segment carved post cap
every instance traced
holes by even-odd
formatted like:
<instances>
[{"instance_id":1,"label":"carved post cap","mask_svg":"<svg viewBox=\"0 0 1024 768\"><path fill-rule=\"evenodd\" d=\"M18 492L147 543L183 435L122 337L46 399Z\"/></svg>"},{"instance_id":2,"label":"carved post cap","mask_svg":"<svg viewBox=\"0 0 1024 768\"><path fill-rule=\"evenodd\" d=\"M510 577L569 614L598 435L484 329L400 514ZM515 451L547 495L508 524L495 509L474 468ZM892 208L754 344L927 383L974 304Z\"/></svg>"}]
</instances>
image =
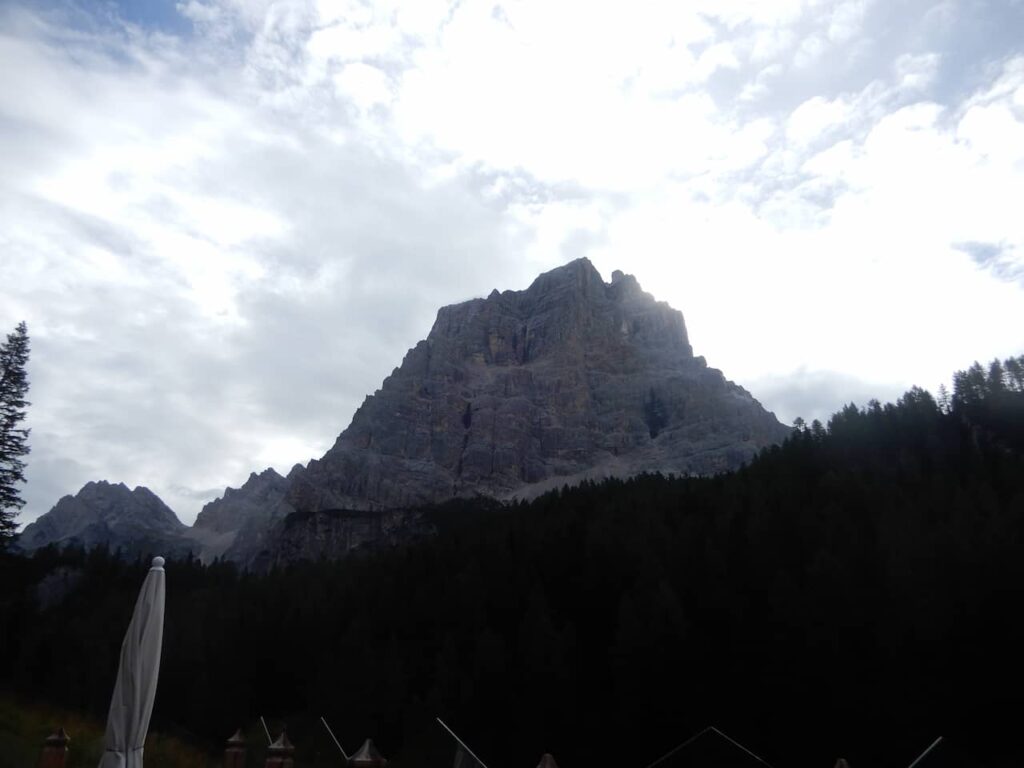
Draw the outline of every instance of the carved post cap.
<instances>
[{"instance_id":1,"label":"carved post cap","mask_svg":"<svg viewBox=\"0 0 1024 768\"><path fill-rule=\"evenodd\" d=\"M45 738L39 761L39 768L64 768L66 763L70 738L62 726L56 732Z\"/></svg>"},{"instance_id":2,"label":"carved post cap","mask_svg":"<svg viewBox=\"0 0 1024 768\"><path fill-rule=\"evenodd\" d=\"M246 740L240 727L226 742L227 747L232 748L240 748L246 746Z\"/></svg>"},{"instance_id":3,"label":"carved post cap","mask_svg":"<svg viewBox=\"0 0 1024 768\"><path fill-rule=\"evenodd\" d=\"M224 754L224 768L245 768L247 755L246 746L246 740L240 728L226 742Z\"/></svg>"},{"instance_id":4,"label":"carved post cap","mask_svg":"<svg viewBox=\"0 0 1024 768\"><path fill-rule=\"evenodd\" d=\"M286 730L282 730L281 734L276 741L271 744L268 748L269 751L280 755L294 753L295 748L288 738Z\"/></svg>"},{"instance_id":5,"label":"carved post cap","mask_svg":"<svg viewBox=\"0 0 1024 768\"><path fill-rule=\"evenodd\" d=\"M46 738L44 742L44 746L57 748L62 747L67 748L68 743L70 742L70 737L61 726L57 731Z\"/></svg>"},{"instance_id":6,"label":"carved post cap","mask_svg":"<svg viewBox=\"0 0 1024 768\"><path fill-rule=\"evenodd\" d=\"M293 756L295 751L295 747L290 741L287 736L286 730L283 729L278 739L271 744L268 748L265 764L265 768L293 768L294 764Z\"/></svg>"},{"instance_id":7,"label":"carved post cap","mask_svg":"<svg viewBox=\"0 0 1024 768\"><path fill-rule=\"evenodd\" d=\"M354 768L383 768L388 762L376 747L371 739L367 738L356 753L351 756L348 761L348 765Z\"/></svg>"}]
</instances>

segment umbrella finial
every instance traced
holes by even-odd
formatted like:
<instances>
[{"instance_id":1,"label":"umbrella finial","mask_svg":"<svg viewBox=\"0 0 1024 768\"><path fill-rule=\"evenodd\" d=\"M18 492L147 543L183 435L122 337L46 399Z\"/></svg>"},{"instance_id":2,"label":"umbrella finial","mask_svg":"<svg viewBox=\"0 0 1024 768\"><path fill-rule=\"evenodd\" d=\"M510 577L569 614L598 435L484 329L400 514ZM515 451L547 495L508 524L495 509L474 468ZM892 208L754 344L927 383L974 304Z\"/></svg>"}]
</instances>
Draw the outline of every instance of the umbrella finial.
<instances>
[{"instance_id":1,"label":"umbrella finial","mask_svg":"<svg viewBox=\"0 0 1024 768\"><path fill-rule=\"evenodd\" d=\"M155 556L152 561L152 566L151 570L162 570L165 563L165 559L160 556Z\"/></svg>"}]
</instances>

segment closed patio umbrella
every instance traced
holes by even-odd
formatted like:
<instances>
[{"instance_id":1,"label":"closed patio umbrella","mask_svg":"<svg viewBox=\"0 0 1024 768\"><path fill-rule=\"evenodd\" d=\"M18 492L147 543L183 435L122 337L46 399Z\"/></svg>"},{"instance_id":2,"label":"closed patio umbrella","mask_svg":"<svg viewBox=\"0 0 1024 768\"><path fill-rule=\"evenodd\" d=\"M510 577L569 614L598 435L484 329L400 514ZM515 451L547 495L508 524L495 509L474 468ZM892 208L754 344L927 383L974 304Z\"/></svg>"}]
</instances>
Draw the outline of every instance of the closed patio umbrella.
<instances>
[{"instance_id":1,"label":"closed patio umbrella","mask_svg":"<svg viewBox=\"0 0 1024 768\"><path fill-rule=\"evenodd\" d=\"M161 654L165 598L164 557L155 557L140 591L133 614L122 644L119 667L110 707L104 741L104 752L98 768L143 768L143 750L155 697Z\"/></svg>"}]
</instances>

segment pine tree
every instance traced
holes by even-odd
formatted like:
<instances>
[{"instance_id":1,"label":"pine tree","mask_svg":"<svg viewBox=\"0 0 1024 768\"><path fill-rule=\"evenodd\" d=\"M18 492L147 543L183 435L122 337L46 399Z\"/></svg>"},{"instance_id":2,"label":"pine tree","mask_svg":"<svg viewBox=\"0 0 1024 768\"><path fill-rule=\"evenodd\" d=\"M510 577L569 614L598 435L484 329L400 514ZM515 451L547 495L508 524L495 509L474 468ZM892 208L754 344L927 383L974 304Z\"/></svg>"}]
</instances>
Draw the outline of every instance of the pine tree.
<instances>
[{"instance_id":1,"label":"pine tree","mask_svg":"<svg viewBox=\"0 0 1024 768\"><path fill-rule=\"evenodd\" d=\"M991 396L997 396L1006 390L1005 371L1003 366L999 359L994 359L990 364L988 372L987 382L988 394Z\"/></svg>"},{"instance_id":2,"label":"pine tree","mask_svg":"<svg viewBox=\"0 0 1024 768\"><path fill-rule=\"evenodd\" d=\"M1011 357L1004 361L1004 367L1006 371L1008 382L1008 388L1013 391L1024 392L1024 354L1017 358Z\"/></svg>"},{"instance_id":3,"label":"pine tree","mask_svg":"<svg viewBox=\"0 0 1024 768\"><path fill-rule=\"evenodd\" d=\"M26 324L22 321L0 347L0 548L13 536L16 526L14 519L17 512L25 505L17 486L24 481L25 462L21 459L31 451L27 443L29 430L19 426L25 417L25 409L29 404L26 398L29 386L26 369L29 356L29 341Z\"/></svg>"}]
</instances>

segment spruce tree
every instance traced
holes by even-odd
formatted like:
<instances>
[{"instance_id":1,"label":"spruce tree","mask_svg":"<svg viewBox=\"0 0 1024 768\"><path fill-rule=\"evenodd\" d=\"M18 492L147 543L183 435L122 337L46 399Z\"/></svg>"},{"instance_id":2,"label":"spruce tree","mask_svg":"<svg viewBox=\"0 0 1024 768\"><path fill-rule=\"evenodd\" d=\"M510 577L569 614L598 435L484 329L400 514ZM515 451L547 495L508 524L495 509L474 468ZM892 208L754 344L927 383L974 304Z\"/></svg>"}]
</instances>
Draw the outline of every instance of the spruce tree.
<instances>
[{"instance_id":1,"label":"spruce tree","mask_svg":"<svg viewBox=\"0 0 1024 768\"><path fill-rule=\"evenodd\" d=\"M30 451L27 441L29 430L20 426L26 415L26 408L29 404L26 398L29 386L26 368L29 355L29 341L26 324L22 321L0 346L0 549L10 540L16 530L15 515L24 505L18 486L24 479L25 463L23 459Z\"/></svg>"},{"instance_id":2,"label":"spruce tree","mask_svg":"<svg viewBox=\"0 0 1024 768\"><path fill-rule=\"evenodd\" d=\"M1017 358L1011 357L1004 361L1004 367L1006 371L1008 388L1012 391L1020 392L1024 392L1024 354Z\"/></svg>"}]
</instances>

